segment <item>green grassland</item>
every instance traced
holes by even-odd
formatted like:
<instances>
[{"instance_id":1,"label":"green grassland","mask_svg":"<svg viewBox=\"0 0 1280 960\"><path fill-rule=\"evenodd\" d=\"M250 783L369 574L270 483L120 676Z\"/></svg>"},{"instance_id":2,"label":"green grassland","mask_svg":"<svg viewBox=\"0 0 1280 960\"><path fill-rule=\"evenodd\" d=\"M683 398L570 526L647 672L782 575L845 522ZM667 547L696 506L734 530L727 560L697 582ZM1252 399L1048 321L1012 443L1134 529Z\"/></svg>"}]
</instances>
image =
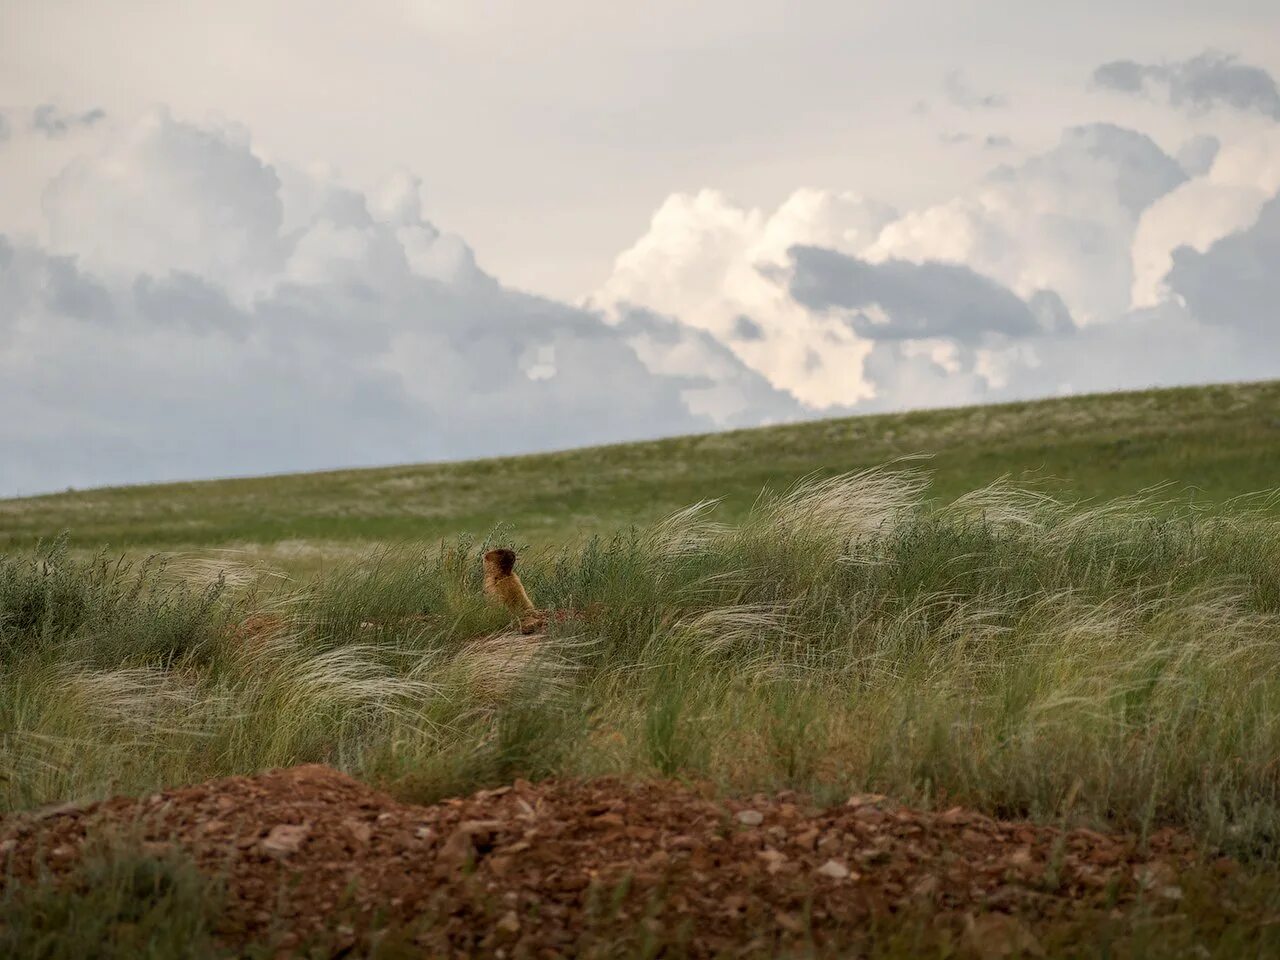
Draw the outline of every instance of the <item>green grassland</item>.
<instances>
[{"instance_id":1,"label":"green grassland","mask_svg":"<svg viewBox=\"0 0 1280 960\"><path fill-rule=\"evenodd\" d=\"M1063 497L1101 500L1166 483L1182 500L1215 503L1280 485L1280 382L1061 398L1034 402L840 419L536 455L465 462L91 490L0 502L0 547L27 546L69 530L78 545L171 549L204 546L282 545L273 552L286 566L325 553L347 556L360 543L448 538L465 531L481 537L502 523L518 541L545 545L580 543L588 536L645 524L703 498L722 498L721 519L740 520L764 488L783 489L803 475L848 472L904 457L925 456L933 478L931 494L946 501L1002 476L1037 479Z\"/></svg>"},{"instance_id":2,"label":"green grassland","mask_svg":"<svg viewBox=\"0 0 1280 960\"><path fill-rule=\"evenodd\" d=\"M1109 944L1113 956L1262 956L1276 945L1280 895L1280 513L1272 489L1280 462L1280 383L1125 394L837 421L474 463L95 491L0 503L0 812L306 762L326 762L407 798L424 801L521 777L614 775L697 777L732 793L793 788L827 801L870 790L928 808L960 804L998 815L1147 832L1171 826L1242 862L1247 896L1189 902L1186 939ZM518 567L538 605L557 612L543 636L523 637L481 591L479 551L492 543L535 542ZM324 563L275 577L272 541L313 543ZM257 552L143 560L146 548L266 544ZM69 529L78 549L35 540ZM1072 955L1101 955L1086 930Z\"/></svg>"}]
</instances>

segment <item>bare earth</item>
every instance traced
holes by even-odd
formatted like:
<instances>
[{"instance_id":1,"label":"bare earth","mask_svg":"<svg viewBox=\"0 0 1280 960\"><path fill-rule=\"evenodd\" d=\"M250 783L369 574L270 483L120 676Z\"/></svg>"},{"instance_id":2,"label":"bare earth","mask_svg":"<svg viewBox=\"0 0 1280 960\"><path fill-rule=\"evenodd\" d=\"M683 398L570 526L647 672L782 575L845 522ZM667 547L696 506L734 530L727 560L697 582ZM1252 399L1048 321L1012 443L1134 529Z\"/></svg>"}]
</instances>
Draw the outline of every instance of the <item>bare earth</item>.
<instances>
[{"instance_id":1,"label":"bare earth","mask_svg":"<svg viewBox=\"0 0 1280 960\"><path fill-rule=\"evenodd\" d=\"M311 765L205 783L139 799L119 798L85 807L57 808L0 820L0 887L31 878L41 858L58 874L73 869L89 836L111 826L135 830L152 854L178 845L205 871L226 878L227 906L217 933L230 946L267 942L283 957L319 944L332 956L367 946L370 938L393 936L429 955L556 956L669 944L690 956L765 952L856 943L883 917L914 910L955 931L956 943L981 956L1037 955L1037 924L1119 910L1141 898L1151 910L1180 900L1179 873L1193 863L1191 841L1168 830L1151 837L1141 853L1135 837L995 820L961 808L933 814L902 808L873 795L855 796L844 806L820 810L787 793L741 800L715 800L709 791L671 782L523 782L428 806L402 804L328 767Z\"/></svg>"}]
</instances>

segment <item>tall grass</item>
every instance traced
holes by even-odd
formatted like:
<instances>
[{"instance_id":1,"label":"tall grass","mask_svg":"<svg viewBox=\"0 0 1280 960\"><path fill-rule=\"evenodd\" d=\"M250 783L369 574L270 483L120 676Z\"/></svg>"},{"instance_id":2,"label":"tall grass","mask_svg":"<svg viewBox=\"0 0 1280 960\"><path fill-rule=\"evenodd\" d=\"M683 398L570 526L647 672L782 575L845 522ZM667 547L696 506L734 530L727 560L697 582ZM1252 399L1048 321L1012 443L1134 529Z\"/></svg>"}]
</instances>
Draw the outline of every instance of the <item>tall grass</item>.
<instances>
[{"instance_id":1,"label":"tall grass","mask_svg":"<svg viewBox=\"0 0 1280 960\"><path fill-rule=\"evenodd\" d=\"M790 786L828 797L868 788L924 804L968 804L999 814L1114 824L1140 830L1175 824L1240 855L1273 856L1280 846L1280 526L1256 503L1203 514L1135 498L1081 510L1002 482L943 505L927 500L927 477L910 470L881 469L817 481L760 499L745 522L716 525L713 503L702 503L659 524L561 552L521 555L520 572L538 604L557 611L544 637L521 637L479 590L480 543L387 549L305 584L222 575L196 564L76 562L62 545L0 560L0 804L9 809L303 762L327 762L423 800L519 776L610 773L706 776L735 791Z\"/></svg>"}]
</instances>

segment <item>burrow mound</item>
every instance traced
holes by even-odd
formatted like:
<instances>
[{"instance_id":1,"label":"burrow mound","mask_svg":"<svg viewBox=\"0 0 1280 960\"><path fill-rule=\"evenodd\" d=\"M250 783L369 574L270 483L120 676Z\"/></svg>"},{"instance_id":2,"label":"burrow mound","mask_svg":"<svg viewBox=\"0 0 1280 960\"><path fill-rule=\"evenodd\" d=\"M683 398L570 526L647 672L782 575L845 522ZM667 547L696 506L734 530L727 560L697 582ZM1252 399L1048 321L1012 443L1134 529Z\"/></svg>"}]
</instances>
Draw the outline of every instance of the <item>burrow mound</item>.
<instances>
[{"instance_id":1,"label":"burrow mound","mask_svg":"<svg viewBox=\"0 0 1280 960\"><path fill-rule=\"evenodd\" d=\"M931 814L897 806L876 795L857 795L838 808L818 809L787 793L733 800L673 782L576 781L523 782L428 806L404 805L328 767L310 765L203 783L139 799L121 798L82 807L53 808L0 821L0 884L30 880L42 864L59 875L73 870L89 837L107 827L128 827L155 854L177 845L206 871L224 877L228 901L218 932L229 945L271 940L279 947L345 938L348 947L381 929L408 930L428 954L533 956L580 952L596 936L602 944L626 937L669 939L691 955L709 955L750 942L769 952L791 943L839 944L878 915L919 908L961 924L1010 917L1000 935L1034 944L1024 923L1143 900L1157 905L1179 899L1178 874L1193 860L1190 840L1170 831L1155 834L1141 851L1134 837L997 820L961 808Z\"/></svg>"}]
</instances>

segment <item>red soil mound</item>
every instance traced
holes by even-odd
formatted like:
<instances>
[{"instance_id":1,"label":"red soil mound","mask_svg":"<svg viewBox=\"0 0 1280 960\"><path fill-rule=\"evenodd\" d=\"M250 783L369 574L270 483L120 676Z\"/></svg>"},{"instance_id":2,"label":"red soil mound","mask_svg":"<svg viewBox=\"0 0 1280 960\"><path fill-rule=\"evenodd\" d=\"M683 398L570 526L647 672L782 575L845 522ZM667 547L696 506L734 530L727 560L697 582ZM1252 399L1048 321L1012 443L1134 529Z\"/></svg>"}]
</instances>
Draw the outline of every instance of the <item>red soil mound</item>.
<instances>
[{"instance_id":1,"label":"red soil mound","mask_svg":"<svg viewBox=\"0 0 1280 960\"><path fill-rule=\"evenodd\" d=\"M1158 902L1178 899L1177 874L1190 859L1190 844L1172 832L1156 835L1141 856L1132 837L995 820L959 808L935 815L898 807L877 796L858 796L834 809L809 808L789 793L743 801L713 799L689 787L667 782L525 782L430 806L404 805L324 766L304 766L177 789L138 800L121 798L81 808L58 809L0 820L0 885L31 878L41 857L56 873L72 870L89 835L106 824L136 824L149 844L181 846L202 869L226 877L229 902L219 932L229 943L243 944L273 935L282 948L313 938L348 946L381 928L408 929L429 955L560 956L623 937L678 941L695 957L746 944L771 952L790 943L840 944L878 915L912 909L930 910L963 931L967 915L1061 918L1142 897ZM1011 917L997 934L1034 950L1029 930Z\"/></svg>"}]
</instances>

